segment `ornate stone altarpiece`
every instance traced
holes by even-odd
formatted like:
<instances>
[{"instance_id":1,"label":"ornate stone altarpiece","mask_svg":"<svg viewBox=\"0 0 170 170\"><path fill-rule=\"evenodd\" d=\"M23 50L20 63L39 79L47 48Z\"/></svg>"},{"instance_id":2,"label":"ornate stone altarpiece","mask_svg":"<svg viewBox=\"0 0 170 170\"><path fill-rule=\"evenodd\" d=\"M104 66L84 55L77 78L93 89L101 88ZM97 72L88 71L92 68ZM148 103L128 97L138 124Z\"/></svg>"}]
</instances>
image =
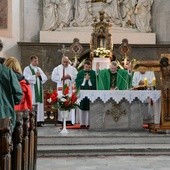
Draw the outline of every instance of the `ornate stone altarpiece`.
<instances>
[{"instance_id":1,"label":"ornate stone altarpiece","mask_svg":"<svg viewBox=\"0 0 170 170\"><path fill-rule=\"evenodd\" d=\"M147 71L150 70L155 71L159 71L161 75L160 74L161 88L161 119L160 124L150 124L149 126L149 130L152 131L156 132L158 130L163 130L170 129L170 54L162 54L161 57L160 61L138 61L134 63L133 64L133 70L135 71L139 71L143 70Z\"/></svg>"},{"instance_id":2,"label":"ornate stone altarpiece","mask_svg":"<svg viewBox=\"0 0 170 170\"><path fill-rule=\"evenodd\" d=\"M101 47L106 48L108 50L112 51L112 50L111 33L109 32L111 28L112 25L110 24L109 20L106 20L105 22L104 15L106 13L101 11L99 12L100 16L100 21L96 22L98 21L95 19L93 25L92 23L93 31L91 35L90 48L91 53L90 51L90 53L92 60L95 57L94 50ZM111 55L110 53L110 55L109 58Z\"/></svg>"}]
</instances>

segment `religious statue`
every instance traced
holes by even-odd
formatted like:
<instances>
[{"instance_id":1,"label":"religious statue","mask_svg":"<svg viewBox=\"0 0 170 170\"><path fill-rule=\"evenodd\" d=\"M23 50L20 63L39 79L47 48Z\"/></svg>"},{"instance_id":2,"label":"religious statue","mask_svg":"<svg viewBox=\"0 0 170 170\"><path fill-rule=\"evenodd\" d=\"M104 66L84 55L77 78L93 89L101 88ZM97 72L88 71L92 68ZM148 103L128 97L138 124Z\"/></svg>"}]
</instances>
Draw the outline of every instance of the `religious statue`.
<instances>
[{"instance_id":1,"label":"religious statue","mask_svg":"<svg viewBox=\"0 0 170 170\"><path fill-rule=\"evenodd\" d=\"M150 23L151 19L151 7L153 3L153 0L138 0L138 2L135 9L135 14L136 18L135 16L136 22L135 22L137 29L141 32L151 32L151 27Z\"/></svg>"},{"instance_id":2,"label":"religious statue","mask_svg":"<svg viewBox=\"0 0 170 170\"><path fill-rule=\"evenodd\" d=\"M71 26L80 27L86 26L90 26L92 22L92 8L90 0L77 0L79 1L75 1L74 7L75 11L74 19L70 24Z\"/></svg>"},{"instance_id":3,"label":"religious statue","mask_svg":"<svg viewBox=\"0 0 170 170\"><path fill-rule=\"evenodd\" d=\"M65 27L84 27L92 25L92 18L97 17L98 11L105 11L105 16L118 30L120 26L125 29L125 28L134 29L140 32L151 32L151 23L150 25L151 17L151 8L154 0L97 0L43 0L43 20L42 31L61 31Z\"/></svg>"}]
</instances>

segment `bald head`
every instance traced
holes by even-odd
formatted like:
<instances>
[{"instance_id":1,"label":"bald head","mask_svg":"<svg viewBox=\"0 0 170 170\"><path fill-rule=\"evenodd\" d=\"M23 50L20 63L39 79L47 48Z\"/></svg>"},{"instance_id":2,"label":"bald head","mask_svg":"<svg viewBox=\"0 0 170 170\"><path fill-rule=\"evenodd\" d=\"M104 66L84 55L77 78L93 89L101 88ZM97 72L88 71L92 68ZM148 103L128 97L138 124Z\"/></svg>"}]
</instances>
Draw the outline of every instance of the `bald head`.
<instances>
[{"instance_id":1,"label":"bald head","mask_svg":"<svg viewBox=\"0 0 170 170\"><path fill-rule=\"evenodd\" d=\"M117 71L117 62L116 61L112 61L110 67L111 74L112 73L116 73Z\"/></svg>"},{"instance_id":2,"label":"bald head","mask_svg":"<svg viewBox=\"0 0 170 170\"><path fill-rule=\"evenodd\" d=\"M63 56L61 62L64 67L67 67L69 63L69 58L67 56Z\"/></svg>"}]
</instances>

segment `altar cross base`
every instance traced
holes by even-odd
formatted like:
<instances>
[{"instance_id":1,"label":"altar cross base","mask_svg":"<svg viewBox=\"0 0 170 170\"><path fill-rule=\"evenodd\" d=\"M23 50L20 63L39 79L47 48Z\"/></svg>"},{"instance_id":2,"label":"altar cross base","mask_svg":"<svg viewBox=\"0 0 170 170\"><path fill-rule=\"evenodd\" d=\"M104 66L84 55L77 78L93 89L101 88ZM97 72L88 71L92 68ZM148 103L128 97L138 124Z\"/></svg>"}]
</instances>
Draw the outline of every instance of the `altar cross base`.
<instances>
[{"instance_id":1,"label":"altar cross base","mask_svg":"<svg viewBox=\"0 0 170 170\"><path fill-rule=\"evenodd\" d=\"M161 57L160 61L138 61L134 63L133 62L132 68L133 66L133 71L159 71L161 76L160 75L161 87L161 115L160 124L149 124L149 126L148 127L150 132L154 132L155 133L159 130L166 130L170 129L170 54L162 54Z\"/></svg>"}]
</instances>

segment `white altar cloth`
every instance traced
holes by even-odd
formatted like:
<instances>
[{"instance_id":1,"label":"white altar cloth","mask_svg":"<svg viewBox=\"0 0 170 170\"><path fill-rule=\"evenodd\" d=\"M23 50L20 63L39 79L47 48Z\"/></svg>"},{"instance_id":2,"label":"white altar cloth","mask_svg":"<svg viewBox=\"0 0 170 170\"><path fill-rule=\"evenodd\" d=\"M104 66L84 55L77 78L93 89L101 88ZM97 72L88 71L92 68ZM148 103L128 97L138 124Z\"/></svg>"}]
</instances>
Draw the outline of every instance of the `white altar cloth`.
<instances>
[{"instance_id":1,"label":"white altar cloth","mask_svg":"<svg viewBox=\"0 0 170 170\"><path fill-rule=\"evenodd\" d=\"M160 99L161 95L161 91L159 90L80 90L80 94L79 98L80 102L83 98L87 97L92 103L99 98L105 103L110 99L114 100L117 104L118 103L122 100L125 99L130 103L136 98L138 98L142 103L146 101L146 99L150 98L154 101L152 102L156 102Z\"/></svg>"},{"instance_id":2,"label":"white altar cloth","mask_svg":"<svg viewBox=\"0 0 170 170\"><path fill-rule=\"evenodd\" d=\"M136 130L142 130L143 128L143 123L149 123L160 124L161 104L161 91L159 90L80 90L80 92L79 101L80 101L86 97L90 100L91 104L90 105L90 129L93 130L111 130L116 129L123 130L121 129ZM114 122L114 121L110 115L107 115L107 110L111 111L113 115L117 115L116 109L117 109L114 105L114 111L112 107L112 102L113 100L116 104L117 102L118 110L124 110L126 113L126 115L121 115L121 116L118 122ZM151 101L152 98L152 103Z\"/></svg>"}]
</instances>

